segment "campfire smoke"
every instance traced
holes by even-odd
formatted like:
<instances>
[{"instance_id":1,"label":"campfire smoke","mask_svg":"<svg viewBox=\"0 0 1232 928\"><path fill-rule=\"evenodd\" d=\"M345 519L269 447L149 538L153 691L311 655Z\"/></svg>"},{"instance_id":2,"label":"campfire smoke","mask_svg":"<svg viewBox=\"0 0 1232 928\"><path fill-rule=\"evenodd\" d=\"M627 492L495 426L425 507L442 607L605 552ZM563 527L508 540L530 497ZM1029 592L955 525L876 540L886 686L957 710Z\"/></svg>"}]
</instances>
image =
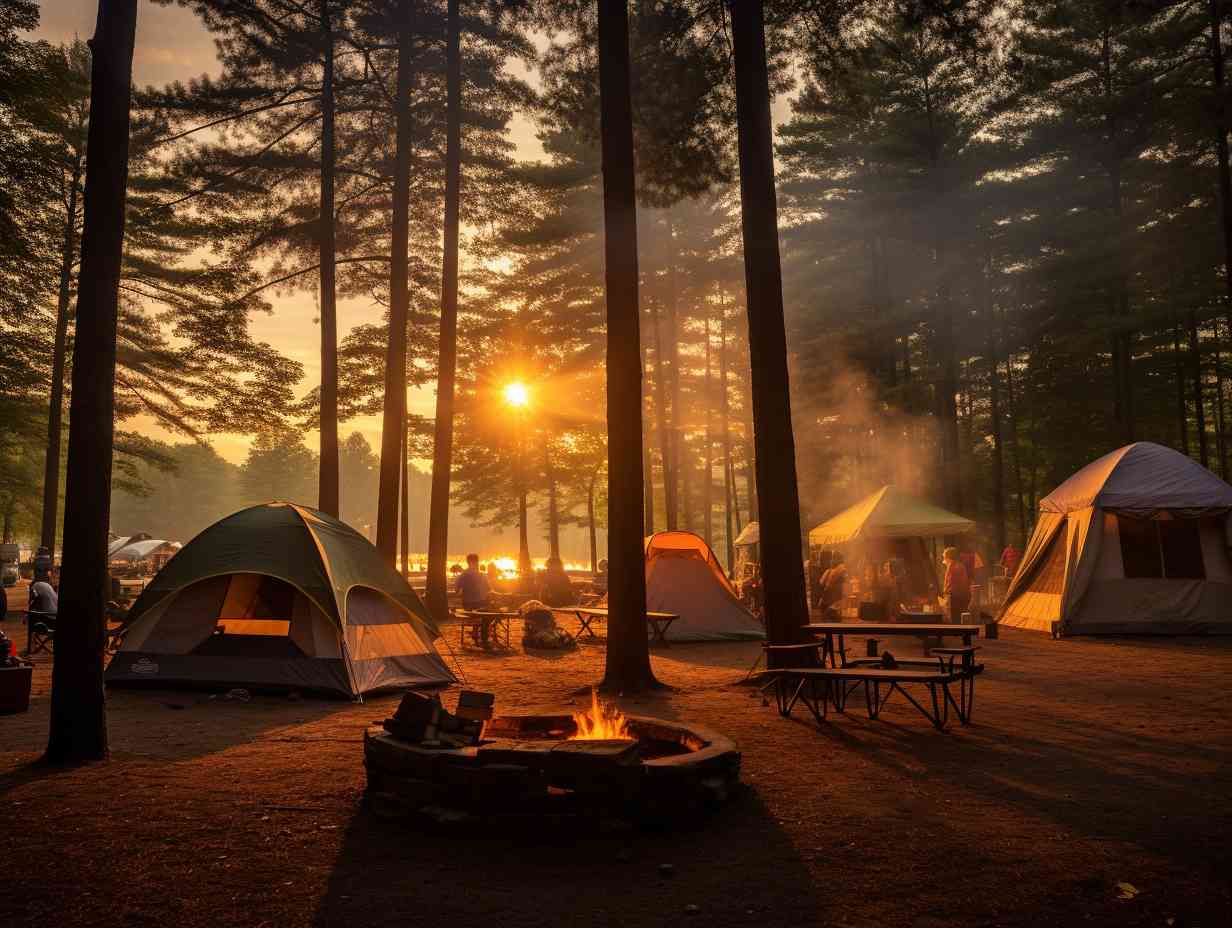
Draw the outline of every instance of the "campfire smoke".
<instances>
[{"instance_id":1,"label":"campfire smoke","mask_svg":"<svg viewBox=\"0 0 1232 928\"><path fill-rule=\"evenodd\" d=\"M616 706L601 702L596 691L592 689L592 704L589 711L573 713L573 719L577 727L577 732L569 740L609 740L634 739L628 728L627 719Z\"/></svg>"}]
</instances>

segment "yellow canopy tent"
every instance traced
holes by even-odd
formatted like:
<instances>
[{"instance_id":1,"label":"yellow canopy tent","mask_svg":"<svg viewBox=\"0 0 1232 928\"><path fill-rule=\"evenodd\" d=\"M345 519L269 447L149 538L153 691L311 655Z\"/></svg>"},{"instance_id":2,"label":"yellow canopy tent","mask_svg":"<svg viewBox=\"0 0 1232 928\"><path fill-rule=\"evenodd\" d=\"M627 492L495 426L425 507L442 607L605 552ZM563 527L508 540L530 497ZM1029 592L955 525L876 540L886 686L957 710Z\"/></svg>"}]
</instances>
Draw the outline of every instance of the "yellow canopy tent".
<instances>
[{"instance_id":1,"label":"yellow canopy tent","mask_svg":"<svg viewBox=\"0 0 1232 928\"><path fill-rule=\"evenodd\" d=\"M969 533L976 527L974 522L902 491L892 485L887 485L813 529L809 533L810 545L816 547L837 547L857 541L884 538L930 538Z\"/></svg>"},{"instance_id":2,"label":"yellow canopy tent","mask_svg":"<svg viewBox=\"0 0 1232 928\"><path fill-rule=\"evenodd\" d=\"M858 552L858 557L848 559L851 568L861 571L863 562L871 560L874 565L895 558L901 560L906 569L907 580L904 592L910 596L932 598L938 593L935 562L926 545L926 539L969 533L976 527L974 522L905 492L891 485L887 485L811 530L808 538L812 548L852 548Z\"/></svg>"}]
</instances>

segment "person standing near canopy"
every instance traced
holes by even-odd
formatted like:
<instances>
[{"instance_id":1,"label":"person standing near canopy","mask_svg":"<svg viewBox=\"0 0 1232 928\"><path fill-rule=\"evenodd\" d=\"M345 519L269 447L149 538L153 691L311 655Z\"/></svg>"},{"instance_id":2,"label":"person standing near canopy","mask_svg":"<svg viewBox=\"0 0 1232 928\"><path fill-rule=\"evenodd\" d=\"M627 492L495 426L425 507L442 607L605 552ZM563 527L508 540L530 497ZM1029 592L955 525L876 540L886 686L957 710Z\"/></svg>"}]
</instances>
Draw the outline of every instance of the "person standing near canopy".
<instances>
[{"instance_id":1,"label":"person standing near canopy","mask_svg":"<svg viewBox=\"0 0 1232 928\"><path fill-rule=\"evenodd\" d=\"M946 547L943 553L943 561L945 568L943 590L947 603L947 614L951 623L958 623L963 613L968 610L971 600L971 582L970 575L962 561L958 547Z\"/></svg>"}]
</instances>

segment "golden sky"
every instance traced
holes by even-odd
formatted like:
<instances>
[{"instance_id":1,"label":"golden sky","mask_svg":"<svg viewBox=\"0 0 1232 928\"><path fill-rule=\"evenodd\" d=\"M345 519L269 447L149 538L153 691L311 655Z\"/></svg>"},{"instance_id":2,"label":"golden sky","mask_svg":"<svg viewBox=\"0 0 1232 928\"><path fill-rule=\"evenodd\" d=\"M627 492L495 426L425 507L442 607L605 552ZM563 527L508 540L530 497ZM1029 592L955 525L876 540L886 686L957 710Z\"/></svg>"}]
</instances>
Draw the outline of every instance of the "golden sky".
<instances>
[{"instance_id":1,"label":"golden sky","mask_svg":"<svg viewBox=\"0 0 1232 928\"><path fill-rule=\"evenodd\" d=\"M159 85L217 71L213 41L194 14L179 6L164 6L146 1L139 4L133 80L139 85ZM305 393L318 383L320 368L319 328L316 321L315 293L305 291L269 297L275 312L255 315L251 323L254 335L303 365L305 375L298 392ZM33 36L57 43L70 41L76 36L86 40L93 34L97 5L91 0L45 0L41 5L41 24ZM381 309L368 301L351 299L338 302L339 341L356 325L381 319ZM518 116L510 129L520 157L531 159L543 154L530 121ZM251 442L249 436L233 434L212 435L211 443L225 458L241 463ZM380 446L380 417L362 417L342 424L343 435L359 429L375 450ZM434 415L434 389L412 389L409 399L411 411ZM130 422L128 426L161 438L169 437L150 420ZM306 444L315 448L317 441L315 432L304 435Z\"/></svg>"}]
</instances>

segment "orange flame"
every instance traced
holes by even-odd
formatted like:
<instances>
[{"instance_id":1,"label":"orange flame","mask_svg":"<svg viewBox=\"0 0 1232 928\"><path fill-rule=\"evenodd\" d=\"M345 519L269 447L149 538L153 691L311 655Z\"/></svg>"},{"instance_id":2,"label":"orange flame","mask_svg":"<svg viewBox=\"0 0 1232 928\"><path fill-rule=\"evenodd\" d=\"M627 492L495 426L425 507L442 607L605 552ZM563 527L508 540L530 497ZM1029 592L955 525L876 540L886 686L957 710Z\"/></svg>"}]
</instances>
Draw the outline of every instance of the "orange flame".
<instances>
[{"instance_id":1,"label":"orange flame","mask_svg":"<svg viewBox=\"0 0 1232 928\"><path fill-rule=\"evenodd\" d=\"M629 731L627 719L616 706L600 702L596 692L592 688L592 705L589 712L573 713L573 719L577 727L577 733L567 740L604 740L633 739L634 735Z\"/></svg>"}]
</instances>

